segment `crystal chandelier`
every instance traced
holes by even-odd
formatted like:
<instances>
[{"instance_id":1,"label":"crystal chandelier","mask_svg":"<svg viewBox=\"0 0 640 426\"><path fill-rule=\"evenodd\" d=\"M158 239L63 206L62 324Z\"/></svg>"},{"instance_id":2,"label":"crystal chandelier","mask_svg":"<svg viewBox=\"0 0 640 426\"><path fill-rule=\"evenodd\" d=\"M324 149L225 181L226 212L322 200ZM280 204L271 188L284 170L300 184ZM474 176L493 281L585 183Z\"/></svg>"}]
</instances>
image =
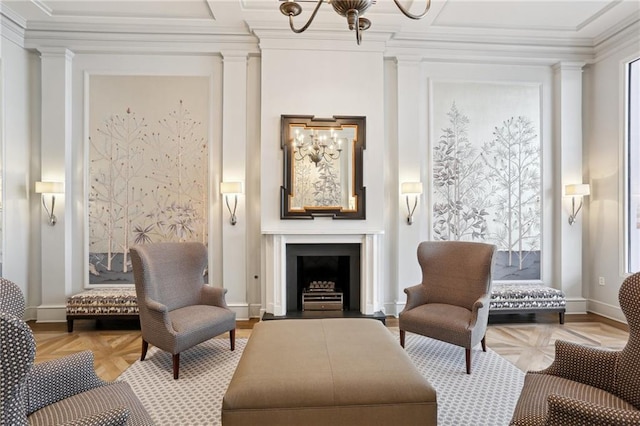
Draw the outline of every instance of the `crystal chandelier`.
<instances>
[{"instance_id":1,"label":"crystal chandelier","mask_svg":"<svg viewBox=\"0 0 640 426\"><path fill-rule=\"evenodd\" d=\"M313 130L305 139L305 135L297 129L293 144L294 157L296 161L301 161L305 158L309 158L310 162L314 163L317 168L318 163L324 159L326 161L338 159L342 151L342 139L338 138L333 129L323 134L319 134L317 130Z\"/></svg>"},{"instance_id":2,"label":"crystal chandelier","mask_svg":"<svg viewBox=\"0 0 640 426\"><path fill-rule=\"evenodd\" d=\"M302 33L307 29L314 19L319 9L323 2L330 3L333 7L334 11L340 15L347 18L348 26L350 30L355 30L357 43L360 44L363 31L367 30L371 25L371 21L362 16L371 5L377 2L374 0L318 0L318 1L309 19L305 25L298 29L294 27L293 17L298 15L302 12L302 8L299 3L289 0L280 4L280 10L284 15L288 16L291 29L294 33ZM399 0L393 0L396 5L405 16L412 19L420 19L426 15L430 8L431 0L426 0L426 5L425 9L421 14L415 15L406 10L399 2Z\"/></svg>"}]
</instances>

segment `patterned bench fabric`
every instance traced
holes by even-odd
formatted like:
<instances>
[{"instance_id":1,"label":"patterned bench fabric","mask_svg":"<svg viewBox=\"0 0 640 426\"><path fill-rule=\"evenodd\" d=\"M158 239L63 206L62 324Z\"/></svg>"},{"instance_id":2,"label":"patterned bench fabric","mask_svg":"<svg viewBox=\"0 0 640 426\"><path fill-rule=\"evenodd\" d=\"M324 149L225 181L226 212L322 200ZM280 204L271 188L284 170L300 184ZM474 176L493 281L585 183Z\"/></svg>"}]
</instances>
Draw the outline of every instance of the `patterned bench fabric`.
<instances>
[{"instance_id":1,"label":"patterned bench fabric","mask_svg":"<svg viewBox=\"0 0 640 426\"><path fill-rule=\"evenodd\" d=\"M106 288L89 290L70 296L67 300L66 311L67 315L94 315L98 316L113 315L138 315L139 311L137 303L135 288Z\"/></svg>"},{"instance_id":2,"label":"patterned bench fabric","mask_svg":"<svg viewBox=\"0 0 640 426\"><path fill-rule=\"evenodd\" d=\"M560 290L539 285L525 284L494 284L492 287L492 294L490 304L490 311L522 309L534 309L538 310L551 309L557 310L566 307L566 301L564 293Z\"/></svg>"}]
</instances>

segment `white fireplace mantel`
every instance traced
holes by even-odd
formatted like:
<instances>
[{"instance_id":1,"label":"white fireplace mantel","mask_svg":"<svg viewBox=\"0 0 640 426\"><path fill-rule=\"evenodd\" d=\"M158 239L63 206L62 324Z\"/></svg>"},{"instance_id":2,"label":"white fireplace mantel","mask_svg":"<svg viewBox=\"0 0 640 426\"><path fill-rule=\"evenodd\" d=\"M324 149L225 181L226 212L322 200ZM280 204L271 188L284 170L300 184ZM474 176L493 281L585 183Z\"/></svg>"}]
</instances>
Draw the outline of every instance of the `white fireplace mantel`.
<instances>
[{"instance_id":1,"label":"white fireplace mantel","mask_svg":"<svg viewBox=\"0 0 640 426\"><path fill-rule=\"evenodd\" d=\"M284 232L280 230L276 231L263 231L263 251L265 263L263 286L263 306L261 314L270 313L276 316L286 315L287 286L286 281L286 244L350 244L357 243L361 245L361 295L360 306L362 314L371 315L375 312L383 311L381 288L381 279L382 275L380 258L382 251L382 241L383 231L361 231L330 233L323 231L298 231Z\"/></svg>"}]
</instances>

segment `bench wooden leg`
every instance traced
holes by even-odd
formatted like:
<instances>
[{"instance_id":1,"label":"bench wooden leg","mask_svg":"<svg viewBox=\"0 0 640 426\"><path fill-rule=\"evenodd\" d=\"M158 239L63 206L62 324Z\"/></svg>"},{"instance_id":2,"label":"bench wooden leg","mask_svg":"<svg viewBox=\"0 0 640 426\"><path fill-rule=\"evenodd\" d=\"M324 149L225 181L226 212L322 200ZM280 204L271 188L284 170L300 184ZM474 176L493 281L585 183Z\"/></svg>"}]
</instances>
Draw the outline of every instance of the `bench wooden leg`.
<instances>
[{"instance_id":1,"label":"bench wooden leg","mask_svg":"<svg viewBox=\"0 0 640 426\"><path fill-rule=\"evenodd\" d=\"M560 324L564 324L565 320L565 314L564 312L560 312L559 315L559 322Z\"/></svg>"},{"instance_id":2,"label":"bench wooden leg","mask_svg":"<svg viewBox=\"0 0 640 426\"><path fill-rule=\"evenodd\" d=\"M406 331L404 330L400 330L400 343L401 347L405 348L405 343Z\"/></svg>"},{"instance_id":3,"label":"bench wooden leg","mask_svg":"<svg viewBox=\"0 0 640 426\"><path fill-rule=\"evenodd\" d=\"M173 376L174 380L177 380L179 376L179 368L180 358L180 354L174 354L172 358L173 360Z\"/></svg>"},{"instance_id":4,"label":"bench wooden leg","mask_svg":"<svg viewBox=\"0 0 640 426\"><path fill-rule=\"evenodd\" d=\"M148 342L143 339L142 340L141 356L140 360L143 362L146 356L149 344Z\"/></svg>"},{"instance_id":5,"label":"bench wooden leg","mask_svg":"<svg viewBox=\"0 0 640 426\"><path fill-rule=\"evenodd\" d=\"M235 349L235 341L236 329L232 329L234 330L230 330L230 347L231 351L234 351Z\"/></svg>"},{"instance_id":6,"label":"bench wooden leg","mask_svg":"<svg viewBox=\"0 0 640 426\"><path fill-rule=\"evenodd\" d=\"M73 330L73 324L74 320L68 318L67 321L67 329L68 333L71 333Z\"/></svg>"}]
</instances>

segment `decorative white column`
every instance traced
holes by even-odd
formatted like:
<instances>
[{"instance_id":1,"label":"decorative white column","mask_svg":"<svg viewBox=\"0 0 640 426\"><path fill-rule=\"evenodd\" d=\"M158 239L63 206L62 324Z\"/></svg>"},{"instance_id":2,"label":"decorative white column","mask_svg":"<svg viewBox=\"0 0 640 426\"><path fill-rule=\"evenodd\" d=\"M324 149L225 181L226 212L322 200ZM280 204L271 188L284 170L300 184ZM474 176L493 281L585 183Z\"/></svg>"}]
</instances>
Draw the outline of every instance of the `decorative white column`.
<instances>
[{"instance_id":1,"label":"decorative white column","mask_svg":"<svg viewBox=\"0 0 640 426\"><path fill-rule=\"evenodd\" d=\"M246 170L247 164L251 164L247 159L247 67L248 53L244 51L223 51L223 103L224 107L222 137L222 181L227 182L242 182L246 189ZM222 248L223 286L229 290L225 298L231 309L236 312L238 319L249 319L249 305L247 299L247 277L246 273L247 263L247 229L246 198L244 194L239 194L237 208L237 223L233 226L229 220L229 213L223 199L221 204L223 211L222 216ZM229 201L233 210L233 200ZM219 189L213 193L219 194ZM213 184L219 185L218 181Z\"/></svg>"},{"instance_id":2,"label":"decorative white column","mask_svg":"<svg viewBox=\"0 0 640 426\"><path fill-rule=\"evenodd\" d=\"M66 154L72 152L72 59L74 54L65 48L41 48L41 83L42 87L41 104L41 176L32 180L65 182L65 193L71 193L73 189L73 182L65 177L71 175L66 173ZM71 198L57 194L55 212L59 222L54 226L48 225L43 214L41 220L41 303L37 311L37 321L59 321L65 319L66 297L71 290L71 225L65 211L72 211L69 207ZM29 189L34 194L34 188Z\"/></svg>"},{"instance_id":3,"label":"decorative white column","mask_svg":"<svg viewBox=\"0 0 640 426\"><path fill-rule=\"evenodd\" d=\"M583 296L582 265L582 239L584 210L575 224L570 225L568 221L571 203L570 198L564 198L564 185L583 183L582 126L582 69L585 64L581 62L562 62L554 65L554 157L556 161L555 167L554 192L555 198L554 220L557 230L554 243L555 273L553 286L562 289L567 297L567 312L586 312L586 301Z\"/></svg>"},{"instance_id":4,"label":"decorative white column","mask_svg":"<svg viewBox=\"0 0 640 426\"><path fill-rule=\"evenodd\" d=\"M423 167L427 159L425 125L427 117L425 108L420 99L425 99L426 85L421 80L420 57L397 57L397 89L398 157L396 189L393 193L399 209L397 225L397 254L398 260L397 283L391 283L397 294L395 312L385 312L389 314L397 314L403 307L406 301L405 288L421 282L421 271L417 261L416 253L418 244L428 237L428 210L426 193L428 186ZM422 182L424 190L422 195L418 195L418 202L411 226L407 222L408 211L405 196L400 194L400 185L404 182ZM410 195L409 200L412 208L415 197Z\"/></svg>"}]
</instances>

